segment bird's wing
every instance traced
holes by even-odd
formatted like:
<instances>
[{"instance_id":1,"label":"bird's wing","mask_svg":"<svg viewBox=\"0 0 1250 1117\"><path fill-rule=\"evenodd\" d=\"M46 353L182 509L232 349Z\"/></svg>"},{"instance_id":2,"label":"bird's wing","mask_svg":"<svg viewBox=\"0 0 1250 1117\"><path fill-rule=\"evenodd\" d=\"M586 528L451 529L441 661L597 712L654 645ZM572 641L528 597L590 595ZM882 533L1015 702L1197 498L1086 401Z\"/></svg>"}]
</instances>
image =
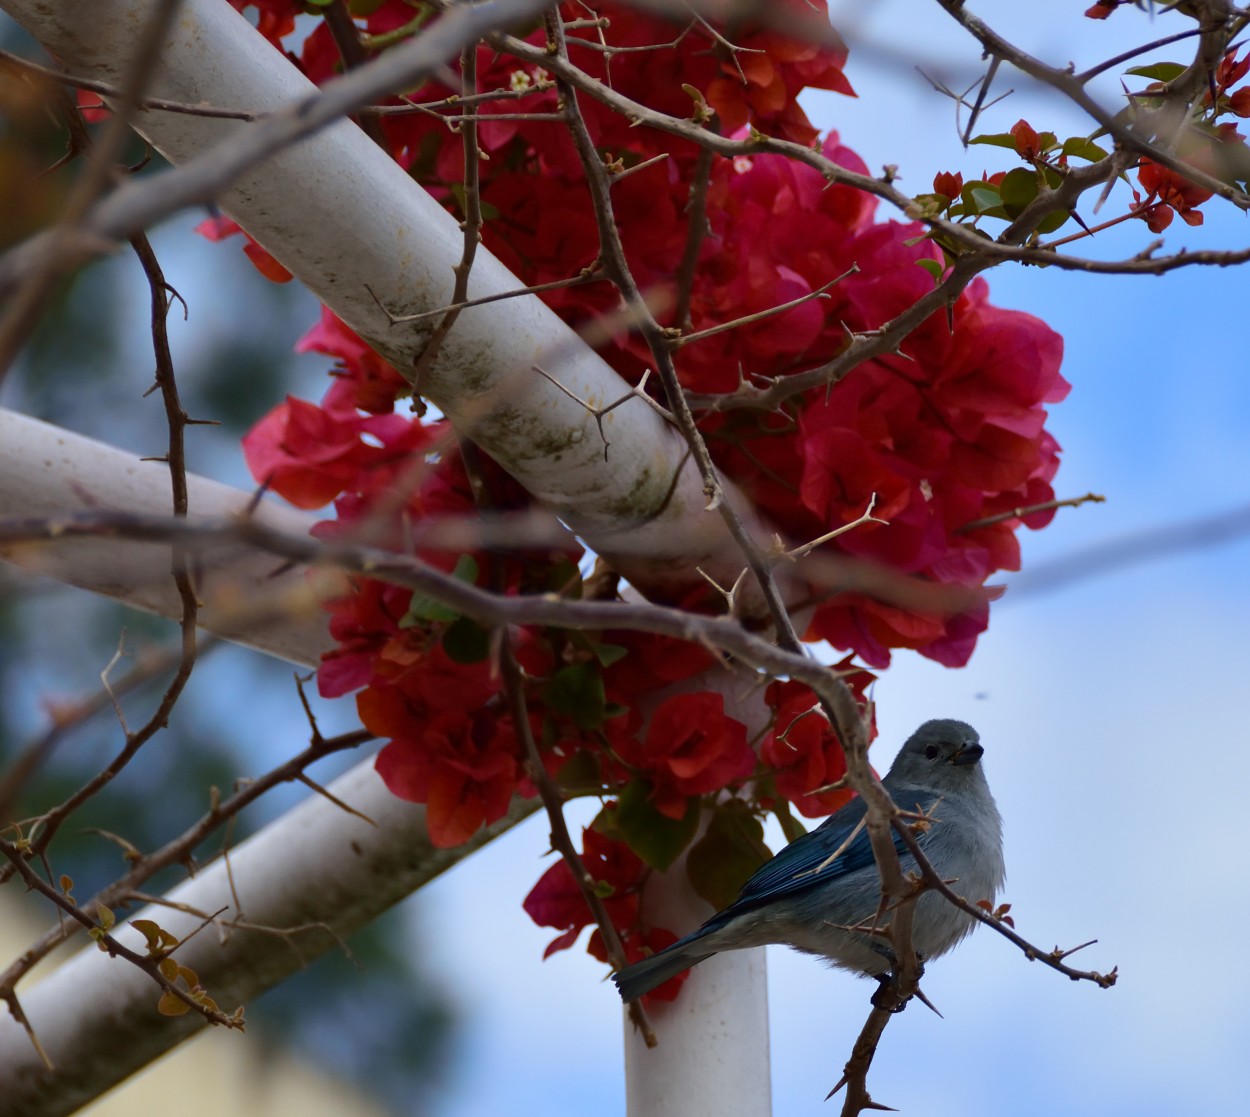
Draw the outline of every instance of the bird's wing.
<instances>
[{"instance_id":1,"label":"bird's wing","mask_svg":"<svg viewBox=\"0 0 1250 1117\"><path fill-rule=\"evenodd\" d=\"M734 902L725 910L725 914L739 914L766 904L780 897L794 895L872 865L874 861L870 840L864 826L865 809L862 801L857 799L817 828L784 847L749 879ZM901 856L907 852L902 839L894 835L894 846Z\"/></svg>"}]
</instances>

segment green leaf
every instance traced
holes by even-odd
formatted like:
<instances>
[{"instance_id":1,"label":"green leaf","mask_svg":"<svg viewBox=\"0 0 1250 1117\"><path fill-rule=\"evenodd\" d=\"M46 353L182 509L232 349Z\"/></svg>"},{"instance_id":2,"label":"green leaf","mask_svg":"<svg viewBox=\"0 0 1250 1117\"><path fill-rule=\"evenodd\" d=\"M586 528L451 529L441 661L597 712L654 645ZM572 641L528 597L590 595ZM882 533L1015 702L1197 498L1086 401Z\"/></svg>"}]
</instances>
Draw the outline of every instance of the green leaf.
<instances>
[{"instance_id":1,"label":"green leaf","mask_svg":"<svg viewBox=\"0 0 1250 1117\"><path fill-rule=\"evenodd\" d=\"M1092 163L1107 158L1108 154L1105 150L1088 138L1082 137L1073 137L1064 141L1062 148L1063 154L1087 160Z\"/></svg>"},{"instance_id":2,"label":"green leaf","mask_svg":"<svg viewBox=\"0 0 1250 1117\"><path fill-rule=\"evenodd\" d=\"M573 797L599 793L603 778L599 755L590 749L579 749L572 753L558 769L557 777L561 790L566 796Z\"/></svg>"},{"instance_id":3,"label":"green leaf","mask_svg":"<svg viewBox=\"0 0 1250 1117\"><path fill-rule=\"evenodd\" d=\"M970 140L969 144L983 144L1006 148L1014 152L1016 148L1016 137L1009 133L1000 133L998 134L988 134L975 137Z\"/></svg>"},{"instance_id":4,"label":"green leaf","mask_svg":"<svg viewBox=\"0 0 1250 1117\"><path fill-rule=\"evenodd\" d=\"M414 627L422 621L448 622L456 620L460 614L436 599L427 595L413 592L408 611L398 624L400 628ZM453 577L470 585L475 584L479 571L477 560L470 554L462 554L458 558L452 573Z\"/></svg>"},{"instance_id":5,"label":"green leaf","mask_svg":"<svg viewBox=\"0 0 1250 1117\"><path fill-rule=\"evenodd\" d=\"M628 654L628 648L622 646L603 643L596 643L594 647L594 652L601 665L607 667L618 661Z\"/></svg>"},{"instance_id":6,"label":"green leaf","mask_svg":"<svg viewBox=\"0 0 1250 1117\"><path fill-rule=\"evenodd\" d=\"M1001 206L1002 200L998 188L985 183L978 182L965 186L964 192L967 202L974 213L985 213Z\"/></svg>"},{"instance_id":7,"label":"green leaf","mask_svg":"<svg viewBox=\"0 0 1250 1117\"><path fill-rule=\"evenodd\" d=\"M697 831L700 811L700 799L694 796L689 800L685 814L680 820L675 820L659 812L650 801L650 785L644 780L636 779L624 788L619 797L613 827L619 837L647 864L658 871L666 871L689 844Z\"/></svg>"},{"instance_id":8,"label":"green leaf","mask_svg":"<svg viewBox=\"0 0 1250 1117\"><path fill-rule=\"evenodd\" d=\"M763 825L750 811L746 804L738 800L730 800L714 808L706 832L691 848L687 861L687 875L695 892L719 910L732 902L751 875L772 856L763 840Z\"/></svg>"},{"instance_id":9,"label":"green leaf","mask_svg":"<svg viewBox=\"0 0 1250 1117\"><path fill-rule=\"evenodd\" d=\"M941 281L945 269L942 263L932 259L926 258L917 261L918 265L925 269L932 277L935 285Z\"/></svg>"},{"instance_id":10,"label":"green leaf","mask_svg":"<svg viewBox=\"0 0 1250 1117\"><path fill-rule=\"evenodd\" d=\"M1064 210L1055 210L1050 213L1039 222L1035 230L1036 234L1046 235L1055 231L1062 227L1071 217L1070 211Z\"/></svg>"},{"instance_id":11,"label":"green leaf","mask_svg":"<svg viewBox=\"0 0 1250 1117\"><path fill-rule=\"evenodd\" d=\"M1006 174L999 187L1002 204L1008 215L1013 218L1019 215L1038 194L1038 181L1036 171L1024 168L1016 168Z\"/></svg>"},{"instance_id":12,"label":"green leaf","mask_svg":"<svg viewBox=\"0 0 1250 1117\"><path fill-rule=\"evenodd\" d=\"M442 640L443 647L451 661L463 664L479 663L489 656L491 633L476 622L466 617L459 617L444 632Z\"/></svg>"},{"instance_id":13,"label":"green leaf","mask_svg":"<svg viewBox=\"0 0 1250 1117\"><path fill-rule=\"evenodd\" d=\"M1160 62L1147 65L1129 68L1125 73L1129 75L1144 77L1163 82L1170 82L1184 72L1188 68L1182 64L1171 62Z\"/></svg>"},{"instance_id":14,"label":"green leaf","mask_svg":"<svg viewBox=\"0 0 1250 1117\"><path fill-rule=\"evenodd\" d=\"M584 662L570 665L557 672L546 685L543 695L545 703L555 712L565 714L581 729L594 729L602 725L606 715L606 700L601 672L598 665Z\"/></svg>"}]
</instances>

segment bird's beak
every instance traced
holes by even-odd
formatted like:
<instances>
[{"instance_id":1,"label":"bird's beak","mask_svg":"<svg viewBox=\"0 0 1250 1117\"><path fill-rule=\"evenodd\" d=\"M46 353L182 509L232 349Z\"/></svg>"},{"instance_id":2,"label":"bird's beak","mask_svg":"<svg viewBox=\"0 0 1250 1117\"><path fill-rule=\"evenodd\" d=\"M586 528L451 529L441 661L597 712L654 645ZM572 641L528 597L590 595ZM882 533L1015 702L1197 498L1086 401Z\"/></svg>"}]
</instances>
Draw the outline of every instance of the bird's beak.
<instances>
[{"instance_id":1,"label":"bird's beak","mask_svg":"<svg viewBox=\"0 0 1250 1117\"><path fill-rule=\"evenodd\" d=\"M958 765L969 765L977 763L983 755L985 749L979 744L972 743L963 745L951 758L951 763Z\"/></svg>"}]
</instances>

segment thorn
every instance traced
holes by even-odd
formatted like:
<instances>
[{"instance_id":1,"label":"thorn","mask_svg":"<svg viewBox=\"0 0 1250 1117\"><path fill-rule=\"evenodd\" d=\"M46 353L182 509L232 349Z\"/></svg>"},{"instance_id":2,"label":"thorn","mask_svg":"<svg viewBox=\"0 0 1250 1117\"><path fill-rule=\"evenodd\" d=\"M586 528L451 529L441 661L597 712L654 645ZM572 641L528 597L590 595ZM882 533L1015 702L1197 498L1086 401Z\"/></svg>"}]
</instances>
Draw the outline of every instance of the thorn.
<instances>
[{"instance_id":1,"label":"thorn","mask_svg":"<svg viewBox=\"0 0 1250 1117\"><path fill-rule=\"evenodd\" d=\"M835 1086L826 1096L825 1101L829 1100L836 1094L846 1085L848 1080L846 1074L844 1073Z\"/></svg>"},{"instance_id":2,"label":"thorn","mask_svg":"<svg viewBox=\"0 0 1250 1117\"><path fill-rule=\"evenodd\" d=\"M936 1007L922 990L918 988L914 991L914 996L922 1002L927 1007L936 1014L939 1018L944 1019L943 1015Z\"/></svg>"},{"instance_id":3,"label":"thorn","mask_svg":"<svg viewBox=\"0 0 1250 1117\"><path fill-rule=\"evenodd\" d=\"M879 1111L898 1112L897 1108L878 1103L870 1099L864 1104L864 1108Z\"/></svg>"}]
</instances>

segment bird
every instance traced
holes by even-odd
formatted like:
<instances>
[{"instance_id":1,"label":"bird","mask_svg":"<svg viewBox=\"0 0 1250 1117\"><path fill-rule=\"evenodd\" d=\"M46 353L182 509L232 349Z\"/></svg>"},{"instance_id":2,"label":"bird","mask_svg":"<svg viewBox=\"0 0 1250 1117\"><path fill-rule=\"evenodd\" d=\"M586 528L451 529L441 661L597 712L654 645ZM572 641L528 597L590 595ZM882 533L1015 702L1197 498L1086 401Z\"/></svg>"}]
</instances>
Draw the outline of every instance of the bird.
<instances>
[{"instance_id":1,"label":"bird","mask_svg":"<svg viewBox=\"0 0 1250 1117\"><path fill-rule=\"evenodd\" d=\"M880 880L864 822L867 807L858 797L809 832L796 839L758 869L732 903L689 934L659 952L618 970L612 977L624 1002L633 1002L675 975L719 952L779 943L827 959L833 966L883 979L895 966L889 943L882 935L848 929L873 922L881 900ZM882 783L899 809L925 815L928 821L917 833L918 845L935 870L969 901L994 901L1005 880L1001 820L981 765L984 749L974 728L960 720L938 719L923 723L902 747ZM918 898L913 915L912 946L924 962L948 952L972 930L977 920L931 889ZM894 840L904 872L915 868L915 860L897 835Z\"/></svg>"}]
</instances>

